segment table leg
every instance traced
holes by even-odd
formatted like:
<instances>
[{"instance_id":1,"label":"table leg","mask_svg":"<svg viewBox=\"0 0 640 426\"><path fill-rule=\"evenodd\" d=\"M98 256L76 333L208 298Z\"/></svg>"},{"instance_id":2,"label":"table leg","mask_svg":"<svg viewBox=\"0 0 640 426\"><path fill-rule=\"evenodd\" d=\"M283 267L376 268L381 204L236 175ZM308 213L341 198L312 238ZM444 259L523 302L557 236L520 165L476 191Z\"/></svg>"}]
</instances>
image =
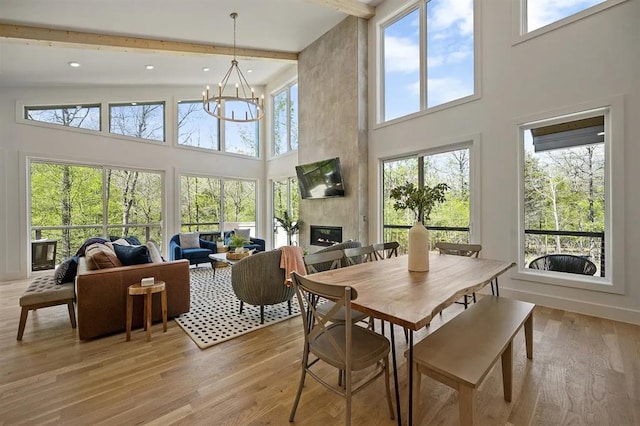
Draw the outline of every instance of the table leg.
<instances>
[{"instance_id":1,"label":"table leg","mask_svg":"<svg viewBox=\"0 0 640 426\"><path fill-rule=\"evenodd\" d=\"M390 326L390 332L392 353L393 363L394 383L396 404L398 426L402 425L401 409L399 391L398 377L397 364L396 350L395 343L394 324L389 322Z\"/></svg>"},{"instance_id":2,"label":"table leg","mask_svg":"<svg viewBox=\"0 0 640 426\"><path fill-rule=\"evenodd\" d=\"M163 332L167 332L167 296L166 289L161 292L161 304L162 310L163 328Z\"/></svg>"},{"instance_id":3,"label":"table leg","mask_svg":"<svg viewBox=\"0 0 640 426\"><path fill-rule=\"evenodd\" d=\"M126 328L126 341L130 341L131 330L132 324L133 300L133 296L129 294L127 295L126 310L127 308Z\"/></svg>"},{"instance_id":4,"label":"table leg","mask_svg":"<svg viewBox=\"0 0 640 426\"><path fill-rule=\"evenodd\" d=\"M408 411L408 425L411 426L413 417L413 375L414 371L413 364L413 330L409 330L409 356L408 360L409 364L409 398L408 402L409 406Z\"/></svg>"},{"instance_id":5,"label":"table leg","mask_svg":"<svg viewBox=\"0 0 640 426\"><path fill-rule=\"evenodd\" d=\"M145 324L147 335L147 342L151 341L151 333L152 311L152 294L149 290L145 295Z\"/></svg>"}]
</instances>

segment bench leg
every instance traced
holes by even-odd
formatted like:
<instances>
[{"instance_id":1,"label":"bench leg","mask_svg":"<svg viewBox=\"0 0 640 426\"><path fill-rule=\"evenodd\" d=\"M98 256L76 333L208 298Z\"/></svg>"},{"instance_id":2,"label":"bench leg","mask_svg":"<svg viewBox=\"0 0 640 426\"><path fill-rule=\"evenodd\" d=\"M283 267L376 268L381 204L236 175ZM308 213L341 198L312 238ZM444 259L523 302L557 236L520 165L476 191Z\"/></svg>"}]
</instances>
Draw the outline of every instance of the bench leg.
<instances>
[{"instance_id":1,"label":"bench leg","mask_svg":"<svg viewBox=\"0 0 640 426\"><path fill-rule=\"evenodd\" d=\"M465 386L459 386L459 403L460 425L463 426L469 426L473 425L473 418L475 410L475 389Z\"/></svg>"},{"instance_id":2,"label":"bench leg","mask_svg":"<svg viewBox=\"0 0 640 426\"><path fill-rule=\"evenodd\" d=\"M526 350L528 359L533 359L533 314L532 312L525 321L524 326L525 332Z\"/></svg>"},{"instance_id":3,"label":"bench leg","mask_svg":"<svg viewBox=\"0 0 640 426\"><path fill-rule=\"evenodd\" d=\"M76 321L74 305L73 299L67 303L69 315L72 327L73 328L75 329L76 327Z\"/></svg>"},{"instance_id":4,"label":"bench leg","mask_svg":"<svg viewBox=\"0 0 640 426\"><path fill-rule=\"evenodd\" d=\"M413 411L413 419L417 425L419 424L420 414L420 400L421 378L422 374L417 367L417 365L414 361L413 366L413 403L412 407Z\"/></svg>"},{"instance_id":5,"label":"bench leg","mask_svg":"<svg viewBox=\"0 0 640 426\"><path fill-rule=\"evenodd\" d=\"M161 292L161 308L162 312L163 328L163 332L167 332L167 296L166 289Z\"/></svg>"},{"instance_id":6,"label":"bench leg","mask_svg":"<svg viewBox=\"0 0 640 426\"><path fill-rule=\"evenodd\" d=\"M22 307L20 318L19 327L17 336L17 340L22 340L25 327L27 318L28 316L29 308L27 307Z\"/></svg>"},{"instance_id":7,"label":"bench leg","mask_svg":"<svg viewBox=\"0 0 640 426\"><path fill-rule=\"evenodd\" d=\"M145 313L144 317L145 321L145 328L147 335L147 342L151 342L151 335L152 313L152 294L149 290L145 295L145 301L144 305Z\"/></svg>"},{"instance_id":8,"label":"bench leg","mask_svg":"<svg viewBox=\"0 0 640 426\"><path fill-rule=\"evenodd\" d=\"M131 332L132 324L133 302L133 296L129 294L127 296L126 308L127 312L126 325L126 341L130 341Z\"/></svg>"},{"instance_id":9,"label":"bench leg","mask_svg":"<svg viewBox=\"0 0 640 426\"><path fill-rule=\"evenodd\" d=\"M510 403L512 399L512 349L513 345L511 340L502 354L502 369L503 383L504 399Z\"/></svg>"}]
</instances>

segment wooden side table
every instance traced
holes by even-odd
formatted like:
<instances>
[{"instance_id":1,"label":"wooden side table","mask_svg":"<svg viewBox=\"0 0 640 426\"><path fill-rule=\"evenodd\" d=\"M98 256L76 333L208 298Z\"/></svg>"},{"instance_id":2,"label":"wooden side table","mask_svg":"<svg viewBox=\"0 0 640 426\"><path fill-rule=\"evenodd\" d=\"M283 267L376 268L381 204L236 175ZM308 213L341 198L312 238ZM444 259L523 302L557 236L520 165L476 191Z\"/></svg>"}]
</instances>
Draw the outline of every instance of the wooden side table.
<instances>
[{"instance_id":1,"label":"wooden side table","mask_svg":"<svg viewBox=\"0 0 640 426\"><path fill-rule=\"evenodd\" d=\"M139 282L128 287L127 302L126 336L126 341L130 340L132 322L133 306L133 296L140 295L144 295L144 328L147 333L147 343L151 340L152 305L152 294L157 293L161 293L161 299L163 326L163 332L167 332L167 304L166 287L164 281L156 281L154 285L148 286L142 286Z\"/></svg>"}]
</instances>

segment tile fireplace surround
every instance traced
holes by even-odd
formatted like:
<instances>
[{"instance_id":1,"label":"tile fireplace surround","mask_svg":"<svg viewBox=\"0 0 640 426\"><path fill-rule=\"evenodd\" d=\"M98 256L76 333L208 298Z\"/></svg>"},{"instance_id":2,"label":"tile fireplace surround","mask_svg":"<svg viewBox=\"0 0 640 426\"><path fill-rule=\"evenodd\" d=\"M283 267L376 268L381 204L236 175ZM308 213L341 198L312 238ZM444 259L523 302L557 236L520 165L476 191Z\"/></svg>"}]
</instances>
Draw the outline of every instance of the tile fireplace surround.
<instances>
[{"instance_id":1,"label":"tile fireplace surround","mask_svg":"<svg viewBox=\"0 0 640 426\"><path fill-rule=\"evenodd\" d=\"M310 245L315 246L330 246L334 244L342 242L342 227L335 226L310 225Z\"/></svg>"}]
</instances>

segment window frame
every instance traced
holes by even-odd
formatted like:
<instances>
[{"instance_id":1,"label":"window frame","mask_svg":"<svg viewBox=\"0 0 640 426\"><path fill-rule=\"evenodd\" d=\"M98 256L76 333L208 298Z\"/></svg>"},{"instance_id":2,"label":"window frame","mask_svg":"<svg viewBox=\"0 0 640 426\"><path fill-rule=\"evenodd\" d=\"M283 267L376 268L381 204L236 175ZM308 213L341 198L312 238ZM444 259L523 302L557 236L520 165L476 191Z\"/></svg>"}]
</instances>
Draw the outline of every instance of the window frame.
<instances>
[{"instance_id":1,"label":"window frame","mask_svg":"<svg viewBox=\"0 0 640 426\"><path fill-rule=\"evenodd\" d=\"M480 0L473 0L473 45L474 57L473 61L474 73L474 93L469 95L427 108L427 50L426 5L429 0L420 0L412 2L399 10L389 18L384 20L377 24L376 36L377 44L376 52L378 56L377 65L378 72L377 77L376 122L372 128L376 129L461 105L482 98L482 79L481 60L482 32L480 27L481 17ZM420 85L420 109L412 113L385 121L385 75L384 30L388 27L418 9L419 11L419 19Z\"/></svg>"},{"instance_id":2,"label":"window frame","mask_svg":"<svg viewBox=\"0 0 640 426\"><path fill-rule=\"evenodd\" d=\"M38 123L39 125L52 126L65 129L67 128L94 133L100 133L102 130L102 103L78 103L76 104L66 104L44 105L23 105L22 108L23 113L21 118L30 123ZM29 111L36 110L42 111L47 110L66 109L77 108L77 105L87 109L92 108L98 108L98 129L93 129L75 126L69 126L62 124L32 119L28 118Z\"/></svg>"},{"instance_id":3,"label":"window frame","mask_svg":"<svg viewBox=\"0 0 640 426\"><path fill-rule=\"evenodd\" d=\"M514 127L516 132L518 163L517 177L518 191L517 236L514 240L512 249L517 255L517 265L512 275L514 279L537 282L552 285L619 294L625 294L624 271L624 231L621 226L614 227L613 223L624 224L624 162L623 149L624 145L623 108L624 101L622 96L589 102L562 109L532 115L516 120ZM526 268L524 254L525 233L524 204L524 171L525 163L524 132L532 128L602 115L605 117L605 167L604 171L605 199L605 211L604 242L607 254L605 261L606 276L604 277L564 273L557 273Z\"/></svg>"},{"instance_id":4,"label":"window frame","mask_svg":"<svg viewBox=\"0 0 640 426\"><path fill-rule=\"evenodd\" d=\"M378 167L379 175L378 205L377 209L378 213L378 240L383 242L384 234L384 163L390 161L441 154L462 149L469 149L469 242L473 244L477 243L480 244L482 240L482 231L481 227L482 211L480 199L482 199L481 188L481 134L472 134L442 142L427 150L423 150L390 157L380 158Z\"/></svg>"},{"instance_id":5,"label":"window frame","mask_svg":"<svg viewBox=\"0 0 640 426\"><path fill-rule=\"evenodd\" d=\"M596 14L627 1L628 0L606 0L603 2L584 9L581 11L543 26L532 31L527 31L528 18L527 15L527 0L512 0L512 44L515 45L553 31L588 17Z\"/></svg>"},{"instance_id":6,"label":"window frame","mask_svg":"<svg viewBox=\"0 0 640 426\"><path fill-rule=\"evenodd\" d=\"M287 212L292 218L295 217L299 219L300 202L301 198L298 192L298 210L295 215L293 214L292 199L292 193L299 190L296 176L288 176L277 179L275 178L271 180L271 223L273 224L272 235L272 239L274 247L277 239L277 229L283 229L275 221L276 216L274 195L275 193L275 186L277 182L283 183L286 180ZM291 238L293 243L295 240L296 245L300 245L300 231Z\"/></svg>"},{"instance_id":7,"label":"window frame","mask_svg":"<svg viewBox=\"0 0 640 426\"><path fill-rule=\"evenodd\" d=\"M296 79L288 83L276 91L272 92L270 99L271 101L271 118L270 122L271 126L270 135L270 153L272 158L279 157L293 152L297 152L299 149L292 149L291 145L292 133L292 127L290 110L291 106L291 91L292 87L298 85L298 80ZM279 153L275 153L275 121L276 117L275 110L275 97L283 93L286 93L286 119L287 123L286 128L286 144L284 152ZM296 114L299 119L299 101L298 100Z\"/></svg>"}]
</instances>

